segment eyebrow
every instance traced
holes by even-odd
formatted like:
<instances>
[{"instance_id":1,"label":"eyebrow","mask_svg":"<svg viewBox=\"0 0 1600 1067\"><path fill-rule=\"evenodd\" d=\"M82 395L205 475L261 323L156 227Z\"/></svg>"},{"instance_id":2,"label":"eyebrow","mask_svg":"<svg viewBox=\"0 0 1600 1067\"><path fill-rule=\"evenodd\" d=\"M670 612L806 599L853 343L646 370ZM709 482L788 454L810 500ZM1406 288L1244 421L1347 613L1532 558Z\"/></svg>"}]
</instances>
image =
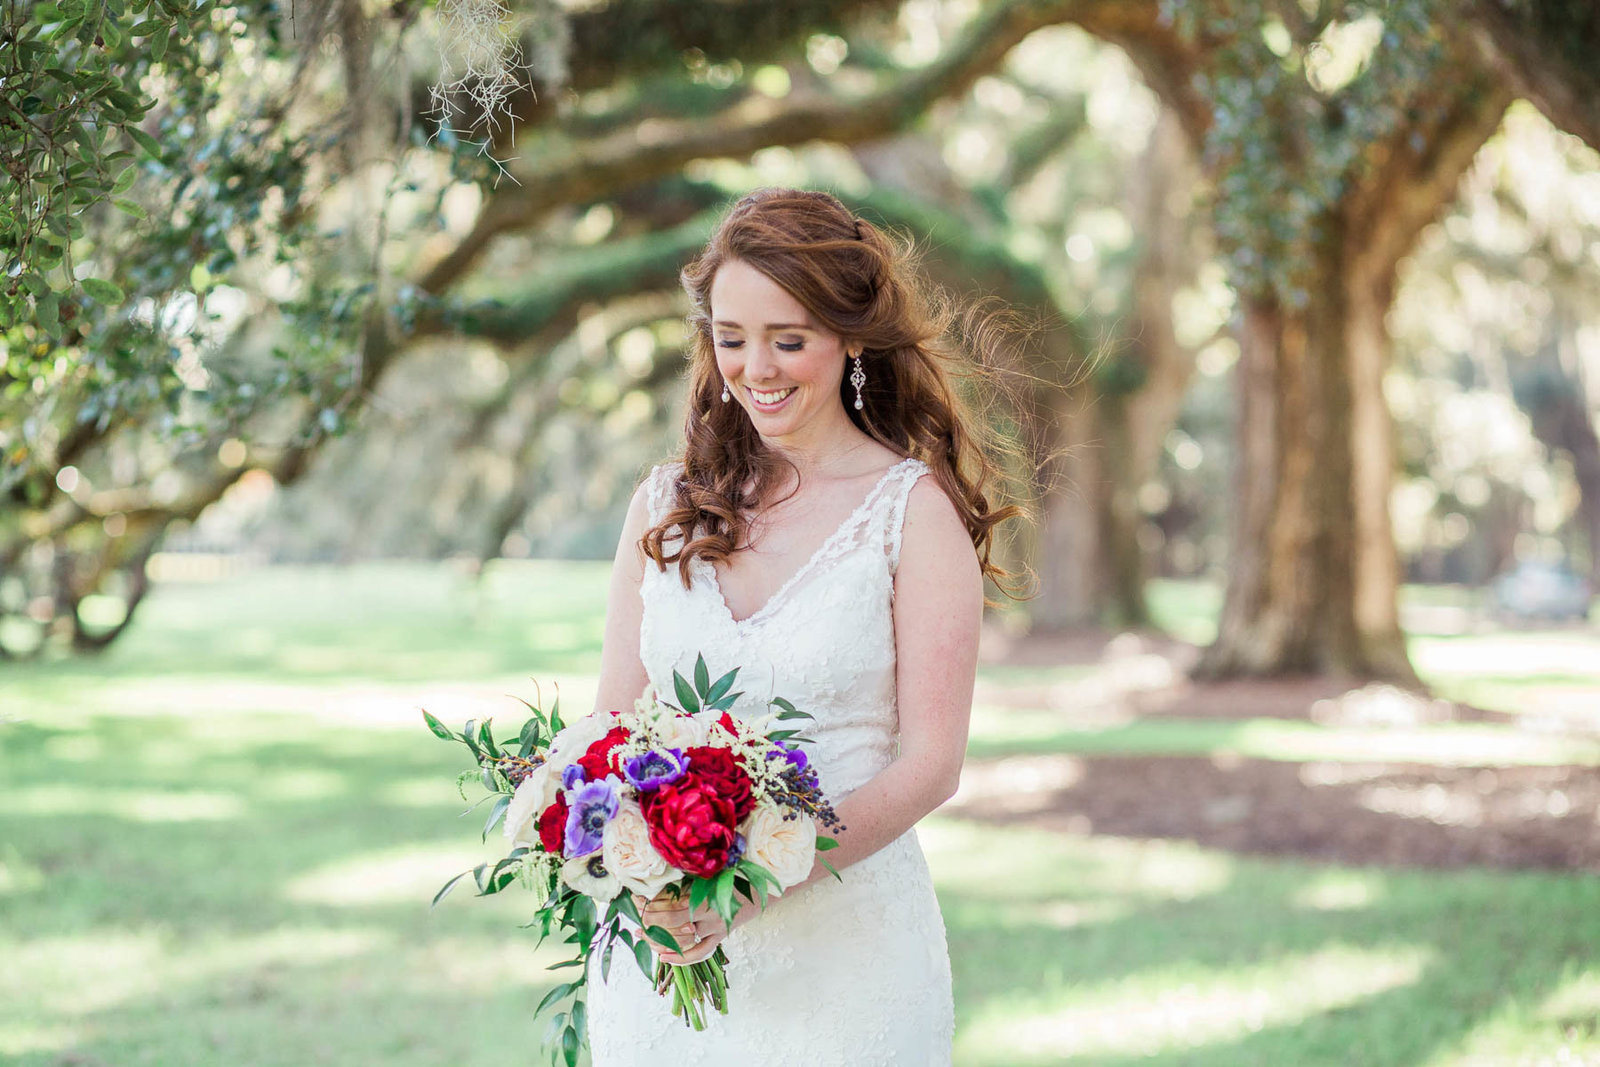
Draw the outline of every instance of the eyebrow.
<instances>
[{"instance_id":1,"label":"eyebrow","mask_svg":"<svg viewBox=\"0 0 1600 1067\"><path fill-rule=\"evenodd\" d=\"M768 323L765 328L769 331L788 330L803 330L815 332L815 328L807 324L801 323L792 324L788 323ZM729 327L737 329L743 329L742 324L725 320L719 320L713 325L724 327Z\"/></svg>"}]
</instances>

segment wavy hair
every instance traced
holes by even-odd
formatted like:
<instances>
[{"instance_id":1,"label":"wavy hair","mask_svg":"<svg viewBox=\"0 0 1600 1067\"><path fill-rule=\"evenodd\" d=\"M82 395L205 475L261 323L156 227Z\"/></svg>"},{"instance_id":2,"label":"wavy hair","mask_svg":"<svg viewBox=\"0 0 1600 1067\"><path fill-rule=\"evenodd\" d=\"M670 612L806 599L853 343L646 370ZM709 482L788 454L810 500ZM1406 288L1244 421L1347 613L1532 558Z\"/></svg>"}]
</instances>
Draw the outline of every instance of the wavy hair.
<instances>
[{"instance_id":1,"label":"wavy hair","mask_svg":"<svg viewBox=\"0 0 1600 1067\"><path fill-rule=\"evenodd\" d=\"M680 281L692 301L689 382L682 470L668 513L643 535L639 545L661 570L676 562L685 588L690 587L692 559L725 560L739 545L749 526L745 516L767 497L791 462L765 445L741 405L719 402L721 387L711 324L710 292L716 272L728 261L743 260L783 288L821 324L852 347L860 345L867 379L859 412L847 377L841 381L840 399L849 418L861 430L900 455L924 460L955 506L976 548L983 574L1014 600L1019 597L1004 581L1015 577L990 559L996 525L1026 512L1015 504L996 504L991 498L1003 468L988 453L1002 449L998 438L956 391L955 380L971 372L963 347L987 358L1001 342L1000 315L973 305L964 320L964 344L953 339L955 315L915 270L913 242L858 218L830 193L788 189L760 189L739 199L723 218L700 256L681 271ZM669 552L665 545L676 529L684 533L681 543Z\"/></svg>"}]
</instances>

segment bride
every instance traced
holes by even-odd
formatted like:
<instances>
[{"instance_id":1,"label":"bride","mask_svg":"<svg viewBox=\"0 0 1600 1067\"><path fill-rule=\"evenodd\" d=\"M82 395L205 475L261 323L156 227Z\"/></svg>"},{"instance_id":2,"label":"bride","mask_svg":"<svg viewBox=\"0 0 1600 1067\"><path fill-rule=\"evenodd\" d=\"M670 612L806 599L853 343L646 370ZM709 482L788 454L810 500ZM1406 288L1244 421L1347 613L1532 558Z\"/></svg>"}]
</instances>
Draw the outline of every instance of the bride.
<instances>
[{"instance_id":1,"label":"bride","mask_svg":"<svg viewBox=\"0 0 1600 1067\"><path fill-rule=\"evenodd\" d=\"M661 897L647 904L646 921L672 929L684 950L666 961L693 964L722 946L728 955L729 1014L712 1014L705 1032L690 1031L633 966L591 973L589 1032L595 1067L860 1064L924 1067L950 1063L954 1011L945 930L913 825L956 791L967 737L985 578L1008 576L988 559L993 527L1019 510L992 504L984 487L997 473L980 446L984 429L957 400L939 320L926 308L902 247L825 193L761 189L736 203L682 279L694 305L686 441L681 460L657 466L635 493L625 521L610 587L597 709L628 707L647 684L671 700L673 670L688 676L701 653L714 677L738 666L736 716L761 714L775 695L812 714L807 751L844 825L830 858L841 878L821 867L766 907L743 907L730 931L716 915Z\"/></svg>"}]
</instances>

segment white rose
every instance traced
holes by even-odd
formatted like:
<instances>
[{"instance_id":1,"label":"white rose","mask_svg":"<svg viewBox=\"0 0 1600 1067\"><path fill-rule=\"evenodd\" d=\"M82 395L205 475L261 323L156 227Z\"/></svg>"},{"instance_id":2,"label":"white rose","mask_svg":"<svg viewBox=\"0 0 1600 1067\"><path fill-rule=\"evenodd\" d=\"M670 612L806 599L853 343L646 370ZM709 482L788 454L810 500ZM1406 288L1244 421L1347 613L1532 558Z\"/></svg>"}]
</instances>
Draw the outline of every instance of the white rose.
<instances>
[{"instance_id":1,"label":"white rose","mask_svg":"<svg viewBox=\"0 0 1600 1067\"><path fill-rule=\"evenodd\" d=\"M556 798L561 784L551 763L545 763L536 769L518 785L505 814L503 833L514 847L536 847L540 842L537 825L538 818Z\"/></svg>"},{"instance_id":2,"label":"white rose","mask_svg":"<svg viewBox=\"0 0 1600 1067\"><path fill-rule=\"evenodd\" d=\"M707 735L707 725L697 718L677 713L669 710L659 716L654 723L655 732L660 738L659 747L683 750L705 744Z\"/></svg>"},{"instance_id":3,"label":"white rose","mask_svg":"<svg viewBox=\"0 0 1600 1067\"><path fill-rule=\"evenodd\" d=\"M561 879L571 888L601 903L607 903L621 892L622 886L616 874L607 865L602 853L597 851L586 856L574 858L565 862L561 869Z\"/></svg>"},{"instance_id":4,"label":"white rose","mask_svg":"<svg viewBox=\"0 0 1600 1067\"><path fill-rule=\"evenodd\" d=\"M812 870L815 856L816 830L814 821L804 815L785 820L783 809L771 804L761 804L756 807L749 820L745 857L762 866L775 877L783 888L787 889L808 877Z\"/></svg>"},{"instance_id":5,"label":"white rose","mask_svg":"<svg viewBox=\"0 0 1600 1067\"><path fill-rule=\"evenodd\" d=\"M594 712L565 726L553 739L548 755L550 763L555 765L558 770L574 762L583 755L592 744L604 736L614 724L614 716L604 712Z\"/></svg>"},{"instance_id":6,"label":"white rose","mask_svg":"<svg viewBox=\"0 0 1600 1067\"><path fill-rule=\"evenodd\" d=\"M652 898L666 886L682 877L683 872L669 865L649 841L648 825L636 800L622 799L617 814L604 827L602 852L607 867L616 874L623 886L647 898Z\"/></svg>"}]
</instances>

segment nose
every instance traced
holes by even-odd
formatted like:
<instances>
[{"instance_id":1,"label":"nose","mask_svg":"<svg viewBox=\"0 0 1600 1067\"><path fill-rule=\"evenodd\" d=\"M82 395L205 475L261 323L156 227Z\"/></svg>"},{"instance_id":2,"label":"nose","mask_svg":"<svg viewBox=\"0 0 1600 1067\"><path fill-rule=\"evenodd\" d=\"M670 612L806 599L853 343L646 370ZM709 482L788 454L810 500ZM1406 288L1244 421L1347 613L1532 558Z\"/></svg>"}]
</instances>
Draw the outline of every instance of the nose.
<instances>
[{"instance_id":1,"label":"nose","mask_svg":"<svg viewBox=\"0 0 1600 1067\"><path fill-rule=\"evenodd\" d=\"M764 381L773 378L777 370L777 364L774 353L769 343L764 341L750 342L745 368L745 376L751 381Z\"/></svg>"}]
</instances>

